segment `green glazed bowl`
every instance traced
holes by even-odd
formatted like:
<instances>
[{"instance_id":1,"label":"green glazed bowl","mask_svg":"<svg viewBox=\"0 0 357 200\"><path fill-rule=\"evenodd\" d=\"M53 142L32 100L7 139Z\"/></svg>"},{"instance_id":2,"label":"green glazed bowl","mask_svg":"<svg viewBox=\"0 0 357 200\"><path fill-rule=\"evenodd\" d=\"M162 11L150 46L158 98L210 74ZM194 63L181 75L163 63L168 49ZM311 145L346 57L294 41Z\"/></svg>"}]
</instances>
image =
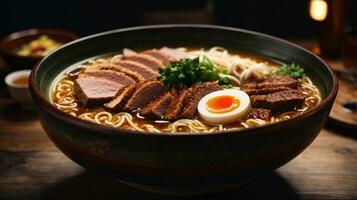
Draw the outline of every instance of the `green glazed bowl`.
<instances>
[{"instance_id":1,"label":"green glazed bowl","mask_svg":"<svg viewBox=\"0 0 357 200\"><path fill-rule=\"evenodd\" d=\"M33 71L30 78L30 89L39 114L42 126L56 146L71 159L90 170L111 176L127 184L150 191L175 194L211 192L235 186L261 173L273 170L288 162L304 150L316 137L322 128L328 116L337 92L338 84L334 73L325 62L308 51L286 41L266 35L250 31L226 27L202 25L161 25L138 27L116 30L98 34L77 40L60 48L42 60ZM163 46L176 47L203 47L222 46L228 49L236 50L286 63L294 62L304 67L307 74L319 88L323 99L320 104L300 116L278 123L255 128L222 132L195 134L191 133L181 134L154 134L104 126L84 121L66 114L52 106L49 101L50 86L56 76L68 67L89 58L108 53L122 50L123 48L140 49L158 48Z\"/></svg>"}]
</instances>

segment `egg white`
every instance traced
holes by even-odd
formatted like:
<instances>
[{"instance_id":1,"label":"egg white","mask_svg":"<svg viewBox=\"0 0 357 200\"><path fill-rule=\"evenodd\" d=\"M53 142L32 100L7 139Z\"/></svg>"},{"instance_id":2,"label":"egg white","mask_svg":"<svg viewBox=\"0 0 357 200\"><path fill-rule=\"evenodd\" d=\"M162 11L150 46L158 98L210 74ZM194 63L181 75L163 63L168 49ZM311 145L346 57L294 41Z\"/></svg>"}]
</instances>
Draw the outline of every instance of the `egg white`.
<instances>
[{"instance_id":1,"label":"egg white","mask_svg":"<svg viewBox=\"0 0 357 200\"><path fill-rule=\"evenodd\" d=\"M198 111L201 118L205 121L210 124L224 124L231 123L244 118L250 111L251 107L251 104L249 96L244 92L240 90L236 89L224 89L226 90L221 90L213 92L203 97L200 101L198 105ZM226 95L232 96L237 99L239 99L240 103L238 107L231 111L226 112L222 113L214 113L207 110L206 106L208 101L213 98L219 96L223 96Z\"/></svg>"}]
</instances>

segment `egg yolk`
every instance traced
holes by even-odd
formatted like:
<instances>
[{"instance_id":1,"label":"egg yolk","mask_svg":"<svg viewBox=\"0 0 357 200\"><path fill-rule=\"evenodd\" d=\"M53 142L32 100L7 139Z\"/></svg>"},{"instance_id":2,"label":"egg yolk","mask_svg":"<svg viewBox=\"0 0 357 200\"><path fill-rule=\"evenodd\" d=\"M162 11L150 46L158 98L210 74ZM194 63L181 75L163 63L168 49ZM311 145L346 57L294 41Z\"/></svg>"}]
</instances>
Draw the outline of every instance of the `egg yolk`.
<instances>
[{"instance_id":1,"label":"egg yolk","mask_svg":"<svg viewBox=\"0 0 357 200\"><path fill-rule=\"evenodd\" d=\"M240 101L233 96L228 95L225 95L221 96L217 96L212 98L207 101L206 106L206 107L209 112L216 113L223 113L231 111L239 107Z\"/></svg>"}]
</instances>

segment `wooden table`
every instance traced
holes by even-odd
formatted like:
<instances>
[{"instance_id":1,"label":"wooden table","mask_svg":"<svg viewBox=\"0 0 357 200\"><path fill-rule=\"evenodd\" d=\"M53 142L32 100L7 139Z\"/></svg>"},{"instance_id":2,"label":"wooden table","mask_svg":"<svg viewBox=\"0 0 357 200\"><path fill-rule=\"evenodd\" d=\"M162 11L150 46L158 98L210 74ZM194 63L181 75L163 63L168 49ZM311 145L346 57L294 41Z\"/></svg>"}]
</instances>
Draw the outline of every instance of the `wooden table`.
<instances>
[{"instance_id":1,"label":"wooden table","mask_svg":"<svg viewBox=\"0 0 357 200\"><path fill-rule=\"evenodd\" d=\"M357 199L357 133L349 133L345 130L323 129L312 145L291 162L275 171L260 178L252 181L238 188L218 193L200 196L188 197L175 197L163 196L142 191L129 187L107 177L102 177L91 173L73 162L59 151L50 141L43 130L34 111L22 111L9 97L2 81L0 85L0 199L107 199L191 199L222 199L223 197L232 199L243 198L251 199L258 197L265 197L291 199ZM6 72L2 72L0 76L2 80Z\"/></svg>"}]
</instances>

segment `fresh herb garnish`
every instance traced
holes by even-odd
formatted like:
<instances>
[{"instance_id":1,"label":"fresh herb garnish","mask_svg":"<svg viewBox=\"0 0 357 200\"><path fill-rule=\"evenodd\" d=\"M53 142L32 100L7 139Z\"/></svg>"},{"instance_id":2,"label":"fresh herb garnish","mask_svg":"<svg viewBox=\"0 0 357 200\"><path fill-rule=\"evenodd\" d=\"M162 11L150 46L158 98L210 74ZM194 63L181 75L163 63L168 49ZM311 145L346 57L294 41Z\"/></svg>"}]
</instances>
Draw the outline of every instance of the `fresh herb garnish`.
<instances>
[{"instance_id":1,"label":"fresh herb garnish","mask_svg":"<svg viewBox=\"0 0 357 200\"><path fill-rule=\"evenodd\" d=\"M294 78L297 79L301 78L307 75L304 73L304 69L298 65L294 63L290 64L286 64L278 68L272 72L275 75L289 75Z\"/></svg>"},{"instance_id":2,"label":"fresh herb garnish","mask_svg":"<svg viewBox=\"0 0 357 200\"><path fill-rule=\"evenodd\" d=\"M205 56L199 57L192 59L183 59L179 61L171 62L170 65L165 68L160 68L159 71L160 75L158 78L158 80L165 84L166 88L169 89L174 88L172 87L179 88L185 86L189 87L196 83L211 81L218 81L218 84L228 86L231 84L231 79L224 77L220 77L219 73L228 73L227 69L221 67L217 67Z\"/></svg>"}]
</instances>

